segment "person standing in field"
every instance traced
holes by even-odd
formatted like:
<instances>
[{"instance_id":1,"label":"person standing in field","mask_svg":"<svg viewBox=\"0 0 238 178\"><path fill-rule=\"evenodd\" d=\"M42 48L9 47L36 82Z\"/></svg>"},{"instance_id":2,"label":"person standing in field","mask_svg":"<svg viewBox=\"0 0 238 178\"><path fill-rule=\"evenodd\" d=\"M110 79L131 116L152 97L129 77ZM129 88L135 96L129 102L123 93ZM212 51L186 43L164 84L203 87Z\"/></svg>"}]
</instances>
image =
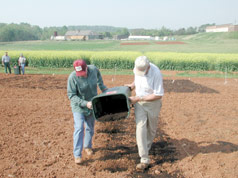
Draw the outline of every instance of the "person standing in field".
<instances>
[{"instance_id":1,"label":"person standing in field","mask_svg":"<svg viewBox=\"0 0 238 178\"><path fill-rule=\"evenodd\" d=\"M20 54L20 56L18 60L18 64L21 68L22 73L24 76L25 70L26 58L22 55L24 54Z\"/></svg>"},{"instance_id":2,"label":"person standing in field","mask_svg":"<svg viewBox=\"0 0 238 178\"><path fill-rule=\"evenodd\" d=\"M8 57L8 52L5 52L5 55L2 56L2 65L4 65L5 69L5 73L8 74L7 68L8 69L10 74L11 74L10 59L9 55Z\"/></svg>"},{"instance_id":3,"label":"person standing in field","mask_svg":"<svg viewBox=\"0 0 238 178\"><path fill-rule=\"evenodd\" d=\"M160 110L162 105L161 99L164 94L162 74L157 66L149 62L148 58L145 56L141 56L135 59L134 74L134 82L130 84L126 84L126 86L129 86L132 90L135 89L136 96L128 97L133 105L134 103L135 109L136 133L136 138L140 159L140 163L136 165L136 170L144 170L148 168L150 163L149 152L156 134L157 127L158 123Z\"/></svg>"},{"instance_id":4,"label":"person standing in field","mask_svg":"<svg viewBox=\"0 0 238 178\"><path fill-rule=\"evenodd\" d=\"M87 65L85 61L81 59L79 59L73 62L74 71L69 75L67 85L67 95L71 102L71 106L73 114L74 122L73 147L74 145L73 151L75 159L76 164L82 164L82 150L84 149L88 156L93 155L92 144L92 140L94 133L94 126L95 120L92 113L92 104L91 99L97 95L97 85L103 93L108 88L104 84L100 71L93 65ZM85 130L84 128L85 125Z\"/></svg>"}]
</instances>

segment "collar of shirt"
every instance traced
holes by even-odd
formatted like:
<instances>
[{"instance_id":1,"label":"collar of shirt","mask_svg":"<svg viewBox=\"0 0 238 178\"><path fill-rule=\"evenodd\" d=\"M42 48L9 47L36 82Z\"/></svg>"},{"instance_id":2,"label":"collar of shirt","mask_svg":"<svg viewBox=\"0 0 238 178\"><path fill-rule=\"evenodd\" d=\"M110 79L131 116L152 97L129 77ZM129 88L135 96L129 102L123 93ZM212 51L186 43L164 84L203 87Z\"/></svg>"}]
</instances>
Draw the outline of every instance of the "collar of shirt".
<instances>
[{"instance_id":1,"label":"collar of shirt","mask_svg":"<svg viewBox=\"0 0 238 178\"><path fill-rule=\"evenodd\" d=\"M150 94L157 93L162 93L162 87L159 86L162 86L162 79L158 72L156 71L156 67L155 65L150 63L150 68L148 72L145 76L135 76L136 95L142 97ZM155 85L155 81L161 81L161 82Z\"/></svg>"},{"instance_id":2,"label":"collar of shirt","mask_svg":"<svg viewBox=\"0 0 238 178\"><path fill-rule=\"evenodd\" d=\"M150 67L146 75L144 76L147 77L151 77L153 72L152 70L153 70L151 63L150 62Z\"/></svg>"}]
</instances>

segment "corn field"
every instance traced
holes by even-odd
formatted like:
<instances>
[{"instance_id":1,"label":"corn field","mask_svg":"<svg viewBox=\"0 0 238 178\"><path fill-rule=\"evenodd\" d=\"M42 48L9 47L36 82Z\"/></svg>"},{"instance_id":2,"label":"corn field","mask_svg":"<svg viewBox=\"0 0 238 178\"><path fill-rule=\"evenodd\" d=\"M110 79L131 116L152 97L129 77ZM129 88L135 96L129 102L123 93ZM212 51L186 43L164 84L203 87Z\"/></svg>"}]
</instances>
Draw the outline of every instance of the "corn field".
<instances>
[{"instance_id":1,"label":"corn field","mask_svg":"<svg viewBox=\"0 0 238 178\"><path fill-rule=\"evenodd\" d=\"M162 70L182 70L205 71L210 71L214 70L223 71L238 71L238 54L199 53L185 53L163 52L148 52L144 53L131 51L107 51L103 52L85 51L23 51L9 51L8 53L11 58L11 63L16 65L20 54L22 53L27 59L27 65L33 67L67 68L73 66L73 61L77 59L84 59L88 64L92 64L96 65L100 69L133 69L134 61L137 57L141 55L145 55L149 58L151 62L155 64ZM3 56L4 51L0 51Z\"/></svg>"}]
</instances>

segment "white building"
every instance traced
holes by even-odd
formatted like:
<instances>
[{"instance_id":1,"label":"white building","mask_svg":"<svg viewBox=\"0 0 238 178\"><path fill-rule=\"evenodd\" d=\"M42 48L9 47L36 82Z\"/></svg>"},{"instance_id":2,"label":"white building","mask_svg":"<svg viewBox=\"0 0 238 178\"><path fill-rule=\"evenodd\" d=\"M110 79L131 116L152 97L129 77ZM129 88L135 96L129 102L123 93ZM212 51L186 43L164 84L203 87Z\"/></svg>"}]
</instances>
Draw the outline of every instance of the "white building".
<instances>
[{"instance_id":1,"label":"white building","mask_svg":"<svg viewBox=\"0 0 238 178\"><path fill-rule=\"evenodd\" d=\"M154 40L158 41L161 40L159 36L155 36L154 39Z\"/></svg>"},{"instance_id":2,"label":"white building","mask_svg":"<svg viewBox=\"0 0 238 178\"><path fill-rule=\"evenodd\" d=\"M128 39L131 40L152 40L154 39L150 36L129 36Z\"/></svg>"},{"instance_id":3,"label":"white building","mask_svg":"<svg viewBox=\"0 0 238 178\"><path fill-rule=\"evenodd\" d=\"M169 40L168 36L164 36L163 39L163 41L165 41Z\"/></svg>"},{"instance_id":4,"label":"white building","mask_svg":"<svg viewBox=\"0 0 238 178\"><path fill-rule=\"evenodd\" d=\"M221 25L209 26L206 28L206 32L227 32L238 31L238 25L226 24L225 25Z\"/></svg>"},{"instance_id":5,"label":"white building","mask_svg":"<svg viewBox=\"0 0 238 178\"><path fill-rule=\"evenodd\" d=\"M62 41L66 40L66 37L64 36L51 36L51 40Z\"/></svg>"}]
</instances>

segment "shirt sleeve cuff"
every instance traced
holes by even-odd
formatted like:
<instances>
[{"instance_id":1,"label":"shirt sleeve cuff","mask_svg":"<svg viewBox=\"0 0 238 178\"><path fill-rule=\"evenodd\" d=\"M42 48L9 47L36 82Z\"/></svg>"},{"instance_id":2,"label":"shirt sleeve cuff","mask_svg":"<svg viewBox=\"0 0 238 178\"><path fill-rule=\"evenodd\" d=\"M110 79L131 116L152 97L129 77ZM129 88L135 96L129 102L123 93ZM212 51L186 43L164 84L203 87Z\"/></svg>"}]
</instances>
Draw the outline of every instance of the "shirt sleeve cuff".
<instances>
[{"instance_id":1,"label":"shirt sleeve cuff","mask_svg":"<svg viewBox=\"0 0 238 178\"><path fill-rule=\"evenodd\" d=\"M154 92L154 95L159 96L163 96L165 94L163 93Z\"/></svg>"},{"instance_id":2,"label":"shirt sleeve cuff","mask_svg":"<svg viewBox=\"0 0 238 178\"><path fill-rule=\"evenodd\" d=\"M105 86L101 88L102 93L103 92L108 88Z\"/></svg>"},{"instance_id":3,"label":"shirt sleeve cuff","mask_svg":"<svg viewBox=\"0 0 238 178\"><path fill-rule=\"evenodd\" d=\"M86 107L88 102L89 101L83 101L82 103L82 107Z\"/></svg>"}]
</instances>

